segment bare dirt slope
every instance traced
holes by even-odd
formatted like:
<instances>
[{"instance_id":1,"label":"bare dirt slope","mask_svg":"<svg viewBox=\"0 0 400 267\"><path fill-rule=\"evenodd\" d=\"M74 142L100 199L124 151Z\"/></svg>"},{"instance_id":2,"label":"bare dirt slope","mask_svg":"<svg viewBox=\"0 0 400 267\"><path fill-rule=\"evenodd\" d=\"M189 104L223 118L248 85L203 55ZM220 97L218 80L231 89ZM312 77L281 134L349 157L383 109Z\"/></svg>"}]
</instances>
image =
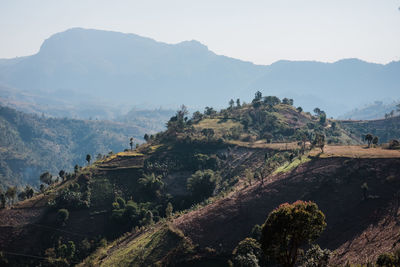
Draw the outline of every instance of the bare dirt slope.
<instances>
[{"instance_id":1,"label":"bare dirt slope","mask_svg":"<svg viewBox=\"0 0 400 267\"><path fill-rule=\"evenodd\" d=\"M259 183L237 192L226 198L200 209L177 218L173 223L196 243L204 247L211 247L229 254L237 243L248 235L255 224L262 224L265 220L268 213L280 204L286 202L292 202L299 199L315 201L326 215L328 226L318 242L321 246L340 251L340 256L333 260L339 264L344 259L349 259L356 262L362 262L363 258L354 255L369 251L370 258L374 258L390 246L385 246L380 249L372 249L384 242L392 245L398 240L398 235L384 235L379 233L395 231L399 228L397 221L397 213L393 213L393 209L398 208L400 187L400 158L376 159L323 158L313 160L298 167L290 172L275 176L263 186ZM360 243L363 234L368 231L375 234L374 242ZM368 199L363 199L363 193L360 187L365 182L369 185ZM381 223L387 221L391 223Z\"/></svg>"}]
</instances>

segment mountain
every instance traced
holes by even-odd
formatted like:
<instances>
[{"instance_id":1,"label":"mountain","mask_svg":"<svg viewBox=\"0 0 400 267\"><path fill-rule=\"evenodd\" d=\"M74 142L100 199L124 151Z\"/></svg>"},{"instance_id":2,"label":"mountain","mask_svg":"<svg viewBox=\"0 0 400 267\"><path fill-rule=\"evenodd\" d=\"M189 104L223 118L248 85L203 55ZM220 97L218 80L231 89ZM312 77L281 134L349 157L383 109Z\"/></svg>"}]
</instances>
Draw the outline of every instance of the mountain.
<instances>
[{"instance_id":1,"label":"mountain","mask_svg":"<svg viewBox=\"0 0 400 267\"><path fill-rule=\"evenodd\" d=\"M176 44L167 44L133 34L75 28L54 35L45 41L37 54L21 58L0 60L0 84L46 98L59 99L69 105L79 103L86 106L97 104L105 104L120 107L159 108L175 108L182 103L194 109L208 105L219 107L224 106L227 96L248 100L248 96L258 90L267 95L296 98L296 104L301 106L306 110L312 110L318 106L327 112L329 116L336 116L363 104L389 97L400 98L400 62L392 62L386 65L369 63L355 59L347 59L332 63L325 63L310 61L279 61L267 66L258 65L216 54L197 41L186 41Z\"/></svg>"},{"instance_id":2,"label":"mountain","mask_svg":"<svg viewBox=\"0 0 400 267\"><path fill-rule=\"evenodd\" d=\"M397 107L400 103L400 101L394 101L390 103L385 103L382 101L375 101L374 103L368 104L363 106L359 108L354 109L338 117L340 119L366 120L382 119L389 115L389 117L391 113L393 110L393 112L392 116L397 114Z\"/></svg>"},{"instance_id":3,"label":"mountain","mask_svg":"<svg viewBox=\"0 0 400 267\"><path fill-rule=\"evenodd\" d=\"M136 143L140 143L143 136L147 130L133 124L128 124L104 121L94 121L63 118L48 118L22 112L6 107L0 107L0 186L10 186L14 185L23 186L27 184L37 186L39 182L39 175L48 170L56 177L61 169L68 171L72 170L75 164L86 165L86 155L90 153L93 159L99 154L107 154L111 151L120 151L129 147L129 137L134 137Z\"/></svg>"}]
</instances>

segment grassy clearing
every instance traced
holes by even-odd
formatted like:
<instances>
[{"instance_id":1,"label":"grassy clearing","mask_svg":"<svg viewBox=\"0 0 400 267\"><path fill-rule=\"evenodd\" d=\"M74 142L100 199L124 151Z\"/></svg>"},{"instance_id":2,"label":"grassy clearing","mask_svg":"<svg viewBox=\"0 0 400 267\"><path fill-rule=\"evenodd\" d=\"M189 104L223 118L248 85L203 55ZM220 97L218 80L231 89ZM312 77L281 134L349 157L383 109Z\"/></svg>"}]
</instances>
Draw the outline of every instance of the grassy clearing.
<instances>
[{"instance_id":1,"label":"grassy clearing","mask_svg":"<svg viewBox=\"0 0 400 267\"><path fill-rule=\"evenodd\" d=\"M292 150L300 148L297 144L296 142L286 143L267 143L266 140L259 140L255 142L248 142L236 140L228 140L227 143L243 147L250 148L259 148L277 150L281 151Z\"/></svg>"},{"instance_id":2,"label":"grassy clearing","mask_svg":"<svg viewBox=\"0 0 400 267\"><path fill-rule=\"evenodd\" d=\"M185 238L182 232L167 225L152 228L143 233L131 240L127 240L127 238L123 238L112 243L105 248L99 250L83 262L80 266L133 266L161 266L163 258L172 250L176 248L183 248L187 251L191 251L192 247L191 243Z\"/></svg>"},{"instance_id":3,"label":"grassy clearing","mask_svg":"<svg viewBox=\"0 0 400 267\"><path fill-rule=\"evenodd\" d=\"M230 119L224 121L221 119L215 118L213 119L204 119L197 124L194 125L195 129L199 130L200 129L211 128L217 133L222 133L227 131L233 127L242 127L242 125L238 122L234 121Z\"/></svg>"},{"instance_id":4,"label":"grassy clearing","mask_svg":"<svg viewBox=\"0 0 400 267\"><path fill-rule=\"evenodd\" d=\"M303 156L299 159L300 158L297 158L291 162L287 162L278 168L274 171L274 174L285 173L292 170L302 164L307 162L311 160L308 156Z\"/></svg>"},{"instance_id":5,"label":"grassy clearing","mask_svg":"<svg viewBox=\"0 0 400 267\"><path fill-rule=\"evenodd\" d=\"M400 158L400 151L384 149L380 147L374 147L368 148L365 146L354 146L356 145L348 146L331 146L327 145L324 149L324 153L321 154L321 149L314 149L310 152L310 156L317 156L321 158L338 157L361 158Z\"/></svg>"}]
</instances>

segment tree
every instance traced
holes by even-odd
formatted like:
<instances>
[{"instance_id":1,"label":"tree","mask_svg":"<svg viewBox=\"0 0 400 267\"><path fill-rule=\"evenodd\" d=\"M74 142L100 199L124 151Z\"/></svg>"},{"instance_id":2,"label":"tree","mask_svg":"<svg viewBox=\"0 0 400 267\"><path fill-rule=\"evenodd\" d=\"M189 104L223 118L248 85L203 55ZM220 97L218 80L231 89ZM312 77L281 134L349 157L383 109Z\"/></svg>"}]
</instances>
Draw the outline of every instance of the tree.
<instances>
[{"instance_id":1,"label":"tree","mask_svg":"<svg viewBox=\"0 0 400 267\"><path fill-rule=\"evenodd\" d=\"M253 102L258 101L260 101L262 98L262 93L259 91L258 90L255 94L255 96L253 100Z\"/></svg>"},{"instance_id":2,"label":"tree","mask_svg":"<svg viewBox=\"0 0 400 267\"><path fill-rule=\"evenodd\" d=\"M376 136L375 136L372 141L372 145L373 144L376 146L378 144L379 140L380 139Z\"/></svg>"},{"instance_id":3,"label":"tree","mask_svg":"<svg viewBox=\"0 0 400 267\"><path fill-rule=\"evenodd\" d=\"M239 98L237 98L236 103L236 105L238 108L241 107L241 103Z\"/></svg>"},{"instance_id":4,"label":"tree","mask_svg":"<svg viewBox=\"0 0 400 267\"><path fill-rule=\"evenodd\" d=\"M190 191L194 199L198 201L201 201L208 197L210 197L213 193L216 187L217 183L220 177L211 170L209 168L208 170L200 171L200 170L195 172L191 177L187 179L187 187L188 191Z\"/></svg>"},{"instance_id":5,"label":"tree","mask_svg":"<svg viewBox=\"0 0 400 267\"><path fill-rule=\"evenodd\" d=\"M164 186L164 182L162 180L162 176L160 175L157 176L153 173L149 174L144 174L138 181L140 186L146 191L149 196L153 198L158 197L162 194L160 192Z\"/></svg>"},{"instance_id":6,"label":"tree","mask_svg":"<svg viewBox=\"0 0 400 267\"><path fill-rule=\"evenodd\" d=\"M182 132L185 128L187 124L187 117L188 111L185 105L181 105L180 109L178 110L174 116L170 118L170 119L167 123L167 127L169 132L175 133Z\"/></svg>"},{"instance_id":7,"label":"tree","mask_svg":"<svg viewBox=\"0 0 400 267\"><path fill-rule=\"evenodd\" d=\"M26 196L28 199L33 197L34 193L34 192L33 188L28 185L25 187L25 192Z\"/></svg>"},{"instance_id":8,"label":"tree","mask_svg":"<svg viewBox=\"0 0 400 267\"><path fill-rule=\"evenodd\" d=\"M303 108L299 106L299 107L296 108L296 109L300 114L303 110Z\"/></svg>"},{"instance_id":9,"label":"tree","mask_svg":"<svg viewBox=\"0 0 400 267\"><path fill-rule=\"evenodd\" d=\"M254 179L254 175L252 171L250 169L246 169L245 172L246 179L250 186L252 185L252 180Z\"/></svg>"},{"instance_id":10,"label":"tree","mask_svg":"<svg viewBox=\"0 0 400 267\"><path fill-rule=\"evenodd\" d=\"M255 239L251 238L245 238L245 239L239 242L239 243L233 251L233 262L234 266L243 267L256 267L260 266L259 263L260 259L262 256L262 251L259 243Z\"/></svg>"},{"instance_id":11,"label":"tree","mask_svg":"<svg viewBox=\"0 0 400 267\"><path fill-rule=\"evenodd\" d=\"M41 174L40 177L40 181L45 184L50 185L52 182L52 176L49 172L45 172Z\"/></svg>"},{"instance_id":12,"label":"tree","mask_svg":"<svg viewBox=\"0 0 400 267\"><path fill-rule=\"evenodd\" d=\"M64 170L60 170L59 173L59 178L60 176L63 182L65 179L65 174L66 174Z\"/></svg>"},{"instance_id":13,"label":"tree","mask_svg":"<svg viewBox=\"0 0 400 267\"><path fill-rule=\"evenodd\" d=\"M133 149L134 142L132 141L134 140L131 136L130 141L130 143L129 144L131 148L132 151Z\"/></svg>"},{"instance_id":14,"label":"tree","mask_svg":"<svg viewBox=\"0 0 400 267\"><path fill-rule=\"evenodd\" d=\"M255 108L259 108L261 106L262 94L260 91L257 91L255 94L255 96L253 100L252 101L253 107Z\"/></svg>"},{"instance_id":15,"label":"tree","mask_svg":"<svg viewBox=\"0 0 400 267\"><path fill-rule=\"evenodd\" d=\"M153 213L149 210L148 210L145 215L144 219L142 223L144 225L150 225L154 223L153 218Z\"/></svg>"},{"instance_id":16,"label":"tree","mask_svg":"<svg viewBox=\"0 0 400 267\"><path fill-rule=\"evenodd\" d=\"M79 166L77 163L74 167L74 173L77 174L79 170Z\"/></svg>"},{"instance_id":17,"label":"tree","mask_svg":"<svg viewBox=\"0 0 400 267\"><path fill-rule=\"evenodd\" d=\"M306 252L302 260L302 267L327 267L328 265L329 260L331 256L331 251L327 249L322 250L318 245L312 245L312 247L306 251Z\"/></svg>"},{"instance_id":18,"label":"tree","mask_svg":"<svg viewBox=\"0 0 400 267\"><path fill-rule=\"evenodd\" d=\"M88 164L89 165L90 165L91 159L91 155L89 154L86 155L86 160Z\"/></svg>"},{"instance_id":19,"label":"tree","mask_svg":"<svg viewBox=\"0 0 400 267\"><path fill-rule=\"evenodd\" d=\"M4 192L2 191L0 191L0 198L1 208L5 208L6 202L6 197Z\"/></svg>"},{"instance_id":20,"label":"tree","mask_svg":"<svg viewBox=\"0 0 400 267\"><path fill-rule=\"evenodd\" d=\"M299 250L303 245L310 244L317 239L326 227L325 216L314 202L297 201L291 204L286 203L281 205L270 213L262 228L261 245L263 251L265 255L276 260L280 264L285 267L293 267L299 261Z\"/></svg>"},{"instance_id":21,"label":"tree","mask_svg":"<svg viewBox=\"0 0 400 267\"><path fill-rule=\"evenodd\" d=\"M324 153L325 140L325 136L323 134L319 133L318 132L315 136L315 138L313 142L313 145L316 147L320 148L322 153Z\"/></svg>"},{"instance_id":22,"label":"tree","mask_svg":"<svg viewBox=\"0 0 400 267\"><path fill-rule=\"evenodd\" d=\"M69 218L69 211L66 209L59 209L57 213L57 222L62 225L64 225Z\"/></svg>"},{"instance_id":23,"label":"tree","mask_svg":"<svg viewBox=\"0 0 400 267\"><path fill-rule=\"evenodd\" d=\"M12 206L14 203L15 198L17 193L17 190L15 186L13 187L8 187L8 188L5 194L6 198L8 198L9 201Z\"/></svg>"},{"instance_id":24,"label":"tree","mask_svg":"<svg viewBox=\"0 0 400 267\"><path fill-rule=\"evenodd\" d=\"M18 200L22 201L26 199L27 197L26 196L26 192L24 191L22 191L18 193Z\"/></svg>"},{"instance_id":25,"label":"tree","mask_svg":"<svg viewBox=\"0 0 400 267\"><path fill-rule=\"evenodd\" d=\"M229 102L229 109L232 109L234 107L234 103L235 103L233 99L232 98Z\"/></svg>"},{"instance_id":26,"label":"tree","mask_svg":"<svg viewBox=\"0 0 400 267\"><path fill-rule=\"evenodd\" d=\"M277 105L281 103L280 99L278 97L274 96L268 96L264 97L264 101L263 99L264 104L271 106L271 107Z\"/></svg>"},{"instance_id":27,"label":"tree","mask_svg":"<svg viewBox=\"0 0 400 267\"><path fill-rule=\"evenodd\" d=\"M315 114L319 116L319 114L320 116L322 112L321 109L319 109L318 107L313 110Z\"/></svg>"},{"instance_id":28,"label":"tree","mask_svg":"<svg viewBox=\"0 0 400 267\"><path fill-rule=\"evenodd\" d=\"M150 140L149 135L146 133L144 136L144 140L147 142Z\"/></svg>"},{"instance_id":29,"label":"tree","mask_svg":"<svg viewBox=\"0 0 400 267\"><path fill-rule=\"evenodd\" d=\"M168 202L165 212L166 213L166 217L168 218L172 217L173 207L171 203L169 202Z\"/></svg>"},{"instance_id":30,"label":"tree","mask_svg":"<svg viewBox=\"0 0 400 267\"><path fill-rule=\"evenodd\" d=\"M216 111L211 107L206 106L205 109L204 114L208 116L214 116L216 113Z\"/></svg>"},{"instance_id":31,"label":"tree","mask_svg":"<svg viewBox=\"0 0 400 267\"><path fill-rule=\"evenodd\" d=\"M323 111L320 115L319 122L321 125L325 125L326 121L326 115Z\"/></svg>"},{"instance_id":32,"label":"tree","mask_svg":"<svg viewBox=\"0 0 400 267\"><path fill-rule=\"evenodd\" d=\"M215 133L213 129L211 128L205 128L201 130L201 133L206 137L209 142L210 140L214 135Z\"/></svg>"},{"instance_id":33,"label":"tree","mask_svg":"<svg viewBox=\"0 0 400 267\"><path fill-rule=\"evenodd\" d=\"M289 105L290 104L290 100L287 98L283 98L282 100L282 104Z\"/></svg>"},{"instance_id":34,"label":"tree","mask_svg":"<svg viewBox=\"0 0 400 267\"><path fill-rule=\"evenodd\" d=\"M369 133L367 134L366 134L364 138L366 142L367 140L368 143L368 149L370 147L371 143L373 140L373 135Z\"/></svg>"},{"instance_id":35,"label":"tree","mask_svg":"<svg viewBox=\"0 0 400 267\"><path fill-rule=\"evenodd\" d=\"M192 117L192 121L198 121L202 119L203 118L203 114L201 112L197 111L193 113Z\"/></svg>"}]
</instances>

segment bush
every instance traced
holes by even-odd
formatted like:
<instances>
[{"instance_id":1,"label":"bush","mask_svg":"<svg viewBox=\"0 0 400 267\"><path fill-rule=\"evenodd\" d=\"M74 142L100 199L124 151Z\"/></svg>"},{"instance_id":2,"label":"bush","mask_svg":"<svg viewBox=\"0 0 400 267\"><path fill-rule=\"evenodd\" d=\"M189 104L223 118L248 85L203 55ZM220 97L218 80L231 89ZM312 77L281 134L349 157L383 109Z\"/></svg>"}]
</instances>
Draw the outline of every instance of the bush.
<instances>
[{"instance_id":1,"label":"bush","mask_svg":"<svg viewBox=\"0 0 400 267\"><path fill-rule=\"evenodd\" d=\"M394 256L394 255L388 253L384 253L379 256L376 262L377 265L383 267L399 266L395 264L400 262L397 262L395 257Z\"/></svg>"},{"instance_id":2,"label":"bush","mask_svg":"<svg viewBox=\"0 0 400 267\"><path fill-rule=\"evenodd\" d=\"M259 266L259 262L262 257L262 251L260 245L255 239L251 238L245 238L244 240L240 241L236 248L234 249L233 254L233 262L234 266L247 267L255 267Z\"/></svg>"},{"instance_id":3,"label":"bush","mask_svg":"<svg viewBox=\"0 0 400 267\"><path fill-rule=\"evenodd\" d=\"M212 170L206 170L204 171L196 171L191 177L187 179L187 189L191 192L194 199L198 201L201 201L211 196L213 193L216 187L217 183L219 179L219 176L215 174Z\"/></svg>"},{"instance_id":4,"label":"bush","mask_svg":"<svg viewBox=\"0 0 400 267\"><path fill-rule=\"evenodd\" d=\"M389 149L396 149L400 148L400 142L397 140L394 139L390 141L389 144Z\"/></svg>"},{"instance_id":5,"label":"bush","mask_svg":"<svg viewBox=\"0 0 400 267\"><path fill-rule=\"evenodd\" d=\"M120 197L117 197L116 202L118 203L119 207L119 208L124 209L126 205L126 203L124 199Z\"/></svg>"},{"instance_id":6,"label":"bush","mask_svg":"<svg viewBox=\"0 0 400 267\"><path fill-rule=\"evenodd\" d=\"M305 254L302 259L302 267L327 267L331 255L331 251L327 249L322 250L318 245L313 245Z\"/></svg>"},{"instance_id":7,"label":"bush","mask_svg":"<svg viewBox=\"0 0 400 267\"><path fill-rule=\"evenodd\" d=\"M83 199L82 193L69 190L70 189L66 189L59 191L53 202L48 203L52 206L56 208L68 208L72 209L87 208L91 205L90 204L88 200Z\"/></svg>"},{"instance_id":8,"label":"bush","mask_svg":"<svg viewBox=\"0 0 400 267\"><path fill-rule=\"evenodd\" d=\"M251 235L250 236L254 239L258 241L260 241L262 233L262 227L260 225L256 224L256 226L255 224L251 231Z\"/></svg>"},{"instance_id":9,"label":"bush","mask_svg":"<svg viewBox=\"0 0 400 267\"><path fill-rule=\"evenodd\" d=\"M57 222L61 224L65 224L66 222L69 218L69 211L66 209L59 209L57 213Z\"/></svg>"}]
</instances>

